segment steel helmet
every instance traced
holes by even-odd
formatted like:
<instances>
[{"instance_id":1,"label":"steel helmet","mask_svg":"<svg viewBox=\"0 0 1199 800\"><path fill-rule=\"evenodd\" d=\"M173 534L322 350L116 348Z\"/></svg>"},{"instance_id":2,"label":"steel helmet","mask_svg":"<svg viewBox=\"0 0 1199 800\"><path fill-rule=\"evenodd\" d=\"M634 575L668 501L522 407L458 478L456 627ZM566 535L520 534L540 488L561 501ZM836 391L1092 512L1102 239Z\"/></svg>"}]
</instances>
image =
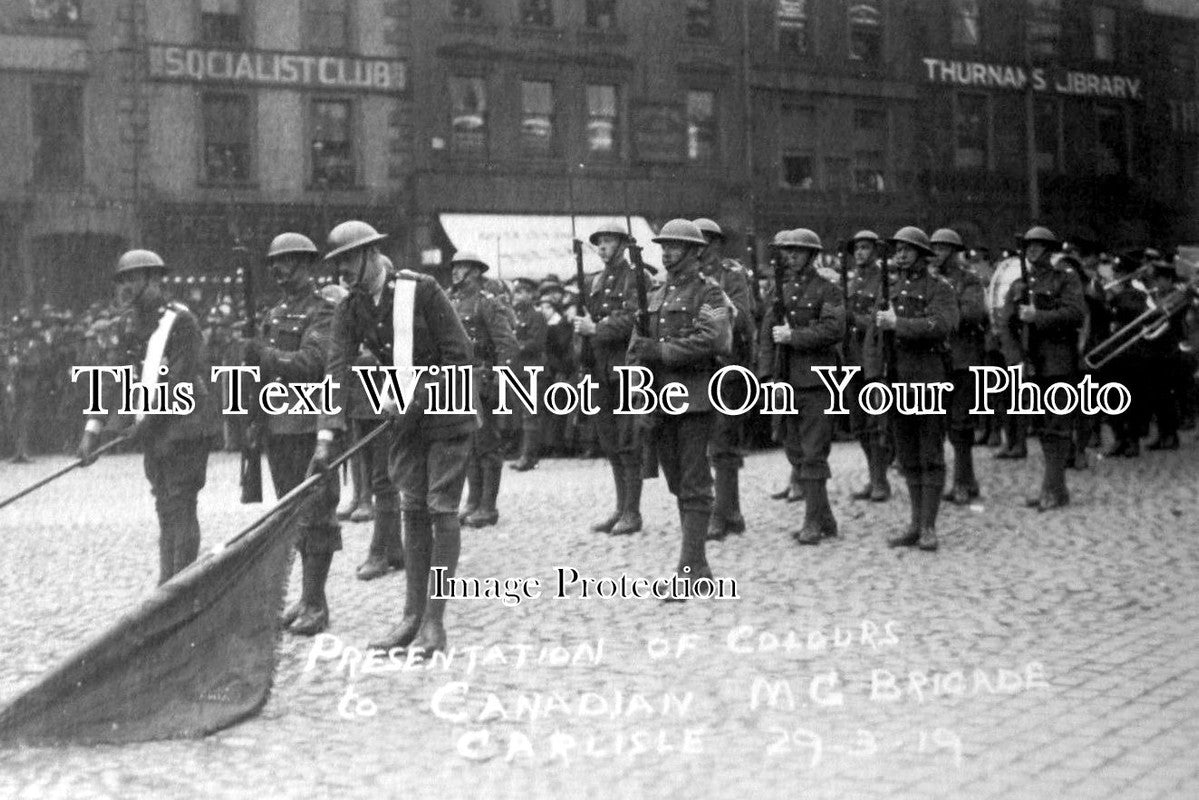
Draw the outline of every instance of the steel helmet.
<instances>
[{"instance_id":1,"label":"steel helmet","mask_svg":"<svg viewBox=\"0 0 1199 800\"><path fill-rule=\"evenodd\" d=\"M708 244L699 228L691 220L681 219L673 219L663 225L658 235L651 240L656 243L679 242L704 246Z\"/></svg>"},{"instance_id":2,"label":"steel helmet","mask_svg":"<svg viewBox=\"0 0 1199 800\"><path fill-rule=\"evenodd\" d=\"M327 240L328 253L323 257L327 261L332 260L343 254L375 243L386 238L386 234L379 233L375 228L367 223L357 220L351 220L338 224L329 234Z\"/></svg>"},{"instance_id":3,"label":"steel helmet","mask_svg":"<svg viewBox=\"0 0 1199 800\"><path fill-rule=\"evenodd\" d=\"M855 244L859 241L868 241L875 245L882 241L881 237L873 231L866 229L864 229L857 232L850 240L851 244Z\"/></svg>"},{"instance_id":4,"label":"steel helmet","mask_svg":"<svg viewBox=\"0 0 1199 800\"><path fill-rule=\"evenodd\" d=\"M603 224L589 236L589 240L592 245L598 245L598 238L602 235L608 235L620 237L625 239L629 238L629 234L625 227L619 223L615 222L609 222Z\"/></svg>"},{"instance_id":5,"label":"steel helmet","mask_svg":"<svg viewBox=\"0 0 1199 800\"><path fill-rule=\"evenodd\" d=\"M720 226L715 221L708 218L700 218L693 221L701 233L722 239L726 238Z\"/></svg>"},{"instance_id":6,"label":"steel helmet","mask_svg":"<svg viewBox=\"0 0 1199 800\"><path fill-rule=\"evenodd\" d=\"M943 228L935 231L930 238L930 244L946 244L951 246L960 251L964 251L966 249L962 240L959 234L953 230L948 228Z\"/></svg>"},{"instance_id":7,"label":"steel helmet","mask_svg":"<svg viewBox=\"0 0 1199 800\"><path fill-rule=\"evenodd\" d=\"M1039 242L1053 246L1060 246L1060 239L1048 228L1041 226L1034 226L1027 231L1021 238L1025 243L1034 242Z\"/></svg>"},{"instance_id":8,"label":"steel helmet","mask_svg":"<svg viewBox=\"0 0 1199 800\"><path fill-rule=\"evenodd\" d=\"M786 232L779 243L779 247L786 248L798 248L816 251L822 251L823 247L819 236L812 230L803 228L799 228Z\"/></svg>"},{"instance_id":9,"label":"steel helmet","mask_svg":"<svg viewBox=\"0 0 1199 800\"><path fill-rule=\"evenodd\" d=\"M285 232L275 237L268 246L267 260L287 255L298 254L308 255L314 258L319 256L319 250L309 238L301 234L293 232Z\"/></svg>"},{"instance_id":10,"label":"steel helmet","mask_svg":"<svg viewBox=\"0 0 1199 800\"><path fill-rule=\"evenodd\" d=\"M782 246L790 231L782 230L777 232L772 239L770 246L777 248Z\"/></svg>"},{"instance_id":11,"label":"steel helmet","mask_svg":"<svg viewBox=\"0 0 1199 800\"><path fill-rule=\"evenodd\" d=\"M118 260L114 276L115 278L129 272L146 269L156 269L166 273L167 268L160 256L153 251L142 249L136 249L125 252Z\"/></svg>"},{"instance_id":12,"label":"steel helmet","mask_svg":"<svg viewBox=\"0 0 1199 800\"><path fill-rule=\"evenodd\" d=\"M468 264L476 266L480 268L483 273L489 270L489 265L485 262L476 254L470 251L457 251L450 261L451 267L460 264Z\"/></svg>"},{"instance_id":13,"label":"steel helmet","mask_svg":"<svg viewBox=\"0 0 1199 800\"><path fill-rule=\"evenodd\" d=\"M895 235L891 237L889 241L899 243L905 243L910 245L921 251L926 255L932 255L933 253L929 239L926 233L918 227L912 226L906 226L897 231Z\"/></svg>"}]
</instances>

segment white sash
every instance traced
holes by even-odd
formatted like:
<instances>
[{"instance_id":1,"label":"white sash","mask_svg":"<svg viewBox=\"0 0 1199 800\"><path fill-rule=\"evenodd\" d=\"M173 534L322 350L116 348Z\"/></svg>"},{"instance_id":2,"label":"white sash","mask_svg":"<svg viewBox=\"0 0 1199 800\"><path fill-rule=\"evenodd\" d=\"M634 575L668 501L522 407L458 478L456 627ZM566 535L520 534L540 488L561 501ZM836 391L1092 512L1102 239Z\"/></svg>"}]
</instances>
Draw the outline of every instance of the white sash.
<instances>
[{"instance_id":1,"label":"white sash","mask_svg":"<svg viewBox=\"0 0 1199 800\"><path fill-rule=\"evenodd\" d=\"M146 388L148 398L153 398L153 391L159 382L159 368L162 362L167 342L174 323L178 315L177 311L168 307L160 319L156 328L149 338L145 358L143 362L141 375L140 384ZM146 416L144 411L136 414L136 421L141 422ZM162 410L149 403L154 411Z\"/></svg>"},{"instance_id":2,"label":"white sash","mask_svg":"<svg viewBox=\"0 0 1199 800\"><path fill-rule=\"evenodd\" d=\"M393 331L392 366L399 368L397 374L401 392L404 396L405 406L412 401L416 383L416 378L413 361L414 337L414 312L417 281L405 279L401 277L394 282L393 313Z\"/></svg>"}]
</instances>

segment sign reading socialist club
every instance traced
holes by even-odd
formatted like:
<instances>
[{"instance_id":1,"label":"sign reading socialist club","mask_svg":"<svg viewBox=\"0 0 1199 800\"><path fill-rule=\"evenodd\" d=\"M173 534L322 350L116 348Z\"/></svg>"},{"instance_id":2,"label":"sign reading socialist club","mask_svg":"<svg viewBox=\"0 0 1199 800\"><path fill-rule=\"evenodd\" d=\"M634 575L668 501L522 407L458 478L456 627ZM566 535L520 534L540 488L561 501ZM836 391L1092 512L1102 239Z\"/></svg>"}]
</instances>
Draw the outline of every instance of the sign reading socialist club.
<instances>
[{"instance_id":1,"label":"sign reading socialist club","mask_svg":"<svg viewBox=\"0 0 1199 800\"><path fill-rule=\"evenodd\" d=\"M262 86L280 88L351 91L403 94L408 90L406 62L392 59L276 51L251 51L164 44L155 44L148 47L149 76L154 80Z\"/></svg>"}]
</instances>

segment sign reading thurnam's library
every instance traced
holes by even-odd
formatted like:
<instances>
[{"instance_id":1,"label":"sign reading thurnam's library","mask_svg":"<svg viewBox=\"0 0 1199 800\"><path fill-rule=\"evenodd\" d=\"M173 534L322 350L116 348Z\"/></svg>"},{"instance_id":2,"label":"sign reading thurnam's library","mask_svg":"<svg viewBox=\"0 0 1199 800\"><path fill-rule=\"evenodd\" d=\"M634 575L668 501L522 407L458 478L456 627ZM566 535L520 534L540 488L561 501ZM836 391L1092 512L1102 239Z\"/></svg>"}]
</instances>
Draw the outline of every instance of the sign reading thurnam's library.
<instances>
[{"instance_id":1,"label":"sign reading thurnam's library","mask_svg":"<svg viewBox=\"0 0 1199 800\"><path fill-rule=\"evenodd\" d=\"M1143 100L1141 79L1127 76L1102 74L1054 68L1033 67L1030 72L1021 66L947 60L935 58L922 58L928 82L978 88L1025 89L1031 77L1031 87L1034 91L1086 97Z\"/></svg>"},{"instance_id":2,"label":"sign reading thurnam's library","mask_svg":"<svg viewBox=\"0 0 1199 800\"><path fill-rule=\"evenodd\" d=\"M407 91L407 72L405 62L392 59L274 51L249 51L162 44L148 46L149 76L157 80L261 86L278 88L356 91L402 94Z\"/></svg>"}]
</instances>

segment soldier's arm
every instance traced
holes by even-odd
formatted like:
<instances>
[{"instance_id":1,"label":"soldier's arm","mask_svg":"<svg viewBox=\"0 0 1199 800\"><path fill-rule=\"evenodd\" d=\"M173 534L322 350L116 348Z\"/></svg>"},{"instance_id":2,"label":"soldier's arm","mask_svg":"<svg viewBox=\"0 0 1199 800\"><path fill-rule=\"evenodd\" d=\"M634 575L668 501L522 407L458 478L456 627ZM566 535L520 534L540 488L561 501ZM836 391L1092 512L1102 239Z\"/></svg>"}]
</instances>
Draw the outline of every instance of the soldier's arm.
<instances>
[{"instance_id":1,"label":"soldier's arm","mask_svg":"<svg viewBox=\"0 0 1199 800\"><path fill-rule=\"evenodd\" d=\"M968 326L985 327L988 319L984 289L981 281L975 276L968 273L963 290L958 299L959 303L960 325L964 327Z\"/></svg>"},{"instance_id":2,"label":"soldier's arm","mask_svg":"<svg viewBox=\"0 0 1199 800\"><path fill-rule=\"evenodd\" d=\"M1001 350L1008 365L1020 364L1023 360L1023 352L1019 330L1021 323L1017 315L1017 304L1023 293L1023 280L1017 280L1010 285L1004 301L997 314L997 330Z\"/></svg>"},{"instance_id":3,"label":"soldier's arm","mask_svg":"<svg viewBox=\"0 0 1199 800\"><path fill-rule=\"evenodd\" d=\"M349 369L357 357L362 338L356 327L352 296L337 303L332 312L324 357L325 361L325 375L331 378L333 385L331 407L341 409L340 413L333 415L321 415L318 427L323 431L346 430L345 412L348 402L348 380L359 380Z\"/></svg>"},{"instance_id":4,"label":"soldier's arm","mask_svg":"<svg viewBox=\"0 0 1199 800\"><path fill-rule=\"evenodd\" d=\"M1067 272L1063 281L1058 304L1055 308L1044 310L1038 309L1033 324L1038 331L1053 332L1078 329L1083 323L1086 311L1081 284L1076 273Z\"/></svg>"},{"instance_id":5,"label":"soldier's arm","mask_svg":"<svg viewBox=\"0 0 1199 800\"><path fill-rule=\"evenodd\" d=\"M261 365L264 376L275 376L286 382L301 381L307 382L318 381L325 375L325 359L333 316L334 304L323 298L317 298L309 307L311 316L296 350L288 351L273 347L264 347L261 352Z\"/></svg>"},{"instance_id":6,"label":"soldier's arm","mask_svg":"<svg viewBox=\"0 0 1199 800\"><path fill-rule=\"evenodd\" d=\"M512 324L512 318L501 306L498 300L486 299L482 305L483 311L482 318L495 351L495 365L510 366L519 350Z\"/></svg>"},{"instance_id":7,"label":"soldier's arm","mask_svg":"<svg viewBox=\"0 0 1199 800\"><path fill-rule=\"evenodd\" d=\"M767 379L772 377L772 370L774 362L775 344L773 340L772 331L775 324L773 303L765 307L761 322L758 328L756 374L759 379Z\"/></svg>"},{"instance_id":8,"label":"soldier's arm","mask_svg":"<svg viewBox=\"0 0 1199 800\"><path fill-rule=\"evenodd\" d=\"M540 357L546 350L548 327L547 322L540 312L534 311L528 324L526 338L519 348L520 355L526 359L534 359Z\"/></svg>"},{"instance_id":9,"label":"soldier's arm","mask_svg":"<svg viewBox=\"0 0 1199 800\"><path fill-rule=\"evenodd\" d=\"M924 315L917 317L899 317L896 321L895 332L896 338L908 341L931 341L944 340L957 328L959 315L957 299L951 287L942 280L934 280Z\"/></svg>"},{"instance_id":10,"label":"soldier's arm","mask_svg":"<svg viewBox=\"0 0 1199 800\"><path fill-rule=\"evenodd\" d=\"M432 277L423 276L417 294L417 307L423 310L428 328L432 333L438 354L437 366L456 366L472 364L474 356L471 342L447 295Z\"/></svg>"},{"instance_id":11,"label":"soldier's arm","mask_svg":"<svg viewBox=\"0 0 1199 800\"><path fill-rule=\"evenodd\" d=\"M631 269L627 272L629 277L625 282L623 289L623 300L621 308L615 309L606 317L597 323L595 337L595 342L616 346L625 346L630 340L635 327L637 308L635 274Z\"/></svg>"},{"instance_id":12,"label":"soldier's arm","mask_svg":"<svg viewBox=\"0 0 1199 800\"><path fill-rule=\"evenodd\" d=\"M820 350L841 341L844 330L845 318L845 310L841 293L830 284L826 283L821 290L821 309L819 317L803 328L792 329L791 346L800 351Z\"/></svg>"},{"instance_id":13,"label":"soldier's arm","mask_svg":"<svg viewBox=\"0 0 1199 800\"><path fill-rule=\"evenodd\" d=\"M661 343L662 362L668 366L683 366L709 359L716 354L718 343L731 337L731 322L729 310L723 291L714 284L707 283L698 295L700 306L696 314L695 323L684 336L672 337Z\"/></svg>"}]
</instances>

